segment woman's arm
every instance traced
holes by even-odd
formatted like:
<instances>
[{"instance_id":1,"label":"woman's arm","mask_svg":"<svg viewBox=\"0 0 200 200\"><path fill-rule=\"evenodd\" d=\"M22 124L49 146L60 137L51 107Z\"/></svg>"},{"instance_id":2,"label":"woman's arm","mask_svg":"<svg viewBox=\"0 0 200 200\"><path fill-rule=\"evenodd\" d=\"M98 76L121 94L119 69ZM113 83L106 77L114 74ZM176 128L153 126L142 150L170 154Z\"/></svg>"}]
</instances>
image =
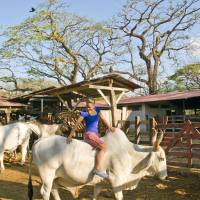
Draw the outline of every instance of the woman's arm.
<instances>
[{"instance_id":1,"label":"woman's arm","mask_svg":"<svg viewBox=\"0 0 200 200\"><path fill-rule=\"evenodd\" d=\"M101 114L101 110L99 113L99 117L102 119L103 123L107 126L109 131L114 132L115 132L115 127L110 126L110 125L104 117L102 113Z\"/></svg>"},{"instance_id":2,"label":"woman's arm","mask_svg":"<svg viewBox=\"0 0 200 200\"><path fill-rule=\"evenodd\" d=\"M68 136L67 140L66 140L69 145L71 141L72 143L72 137L78 126L84 118L85 117L80 116L79 117L76 123L72 129L69 136Z\"/></svg>"}]
</instances>

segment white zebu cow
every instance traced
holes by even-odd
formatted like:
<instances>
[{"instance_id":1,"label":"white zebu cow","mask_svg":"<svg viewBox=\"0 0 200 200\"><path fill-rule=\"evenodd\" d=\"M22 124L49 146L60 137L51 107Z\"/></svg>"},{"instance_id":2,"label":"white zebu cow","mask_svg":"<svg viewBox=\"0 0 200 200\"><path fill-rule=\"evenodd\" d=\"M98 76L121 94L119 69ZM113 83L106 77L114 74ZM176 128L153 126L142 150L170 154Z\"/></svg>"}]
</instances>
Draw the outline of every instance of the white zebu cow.
<instances>
[{"instance_id":1,"label":"white zebu cow","mask_svg":"<svg viewBox=\"0 0 200 200\"><path fill-rule=\"evenodd\" d=\"M108 178L102 178L94 174L93 172L95 165L95 160L96 152L90 145L83 141L73 139L72 143L68 144L66 142L66 138L61 136L52 136L41 139L36 142L33 147L31 161L29 171L29 182L28 186L29 190L29 200L31 200L33 195L33 191L31 177L31 164L33 159L36 169L42 181L41 193L44 200L49 200L51 192L55 200L60 200L58 192L58 185L60 184L66 187L72 194L75 198L78 197L78 190L86 185L95 185L93 200L96 200L98 195L106 184L110 184L112 186L117 200L122 200L123 198L122 190L131 190L136 188L140 179L146 175L152 176L156 173L163 181L167 176L167 172L166 159L164 151L159 145L162 139L163 134L154 144L154 146L143 146L134 144L129 141L124 133L121 130L117 129L114 133L110 132L101 138L107 146L107 150L102 163L102 170L108 174Z\"/></svg>"},{"instance_id":2,"label":"white zebu cow","mask_svg":"<svg viewBox=\"0 0 200 200\"><path fill-rule=\"evenodd\" d=\"M36 120L37 117L31 116L29 117L25 116L21 116L19 115L18 121L21 122L28 122Z\"/></svg>"},{"instance_id":3,"label":"white zebu cow","mask_svg":"<svg viewBox=\"0 0 200 200\"><path fill-rule=\"evenodd\" d=\"M9 151L10 153L16 150L16 149L20 144L21 146L22 157L20 165L23 165L25 161L25 156L27 151L26 151L29 141L30 134L30 130L26 124L18 122L18 123L9 124L9 125L0 126L0 172L2 172L4 171L4 167L3 162L4 151Z\"/></svg>"},{"instance_id":4,"label":"white zebu cow","mask_svg":"<svg viewBox=\"0 0 200 200\"><path fill-rule=\"evenodd\" d=\"M12 151L7 150L6 153L8 153L9 158L9 162L11 162L12 158L13 154L14 156L14 158L17 159L17 154L16 150ZM20 116L19 114L18 122L27 122L26 116ZM28 122L35 121L37 117L30 116ZM29 158L29 150L27 155L28 155ZM30 146L27 146L28 150L30 149L28 147Z\"/></svg>"},{"instance_id":5,"label":"white zebu cow","mask_svg":"<svg viewBox=\"0 0 200 200\"><path fill-rule=\"evenodd\" d=\"M41 138L53 135L61 135L65 136L71 132L71 128L64 124L52 124L54 125L42 124L40 123L36 120L32 120L34 121L26 122L26 123L29 128L39 137L37 138ZM63 133L64 129L63 127L65 127L65 132L67 132L65 135L64 131ZM62 132L62 128L63 130Z\"/></svg>"}]
</instances>

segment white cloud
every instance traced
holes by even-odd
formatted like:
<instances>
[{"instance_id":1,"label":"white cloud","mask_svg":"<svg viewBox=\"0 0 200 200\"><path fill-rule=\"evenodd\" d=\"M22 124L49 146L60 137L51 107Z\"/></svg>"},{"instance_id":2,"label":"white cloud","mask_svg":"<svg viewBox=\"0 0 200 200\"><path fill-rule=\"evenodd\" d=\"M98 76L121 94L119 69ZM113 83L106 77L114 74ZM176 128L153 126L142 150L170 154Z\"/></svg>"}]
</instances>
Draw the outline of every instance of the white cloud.
<instances>
[{"instance_id":1,"label":"white cloud","mask_svg":"<svg viewBox=\"0 0 200 200\"><path fill-rule=\"evenodd\" d=\"M200 37L196 39L192 38L191 38L190 42L190 46L192 54L194 57L199 57L200 55Z\"/></svg>"}]
</instances>

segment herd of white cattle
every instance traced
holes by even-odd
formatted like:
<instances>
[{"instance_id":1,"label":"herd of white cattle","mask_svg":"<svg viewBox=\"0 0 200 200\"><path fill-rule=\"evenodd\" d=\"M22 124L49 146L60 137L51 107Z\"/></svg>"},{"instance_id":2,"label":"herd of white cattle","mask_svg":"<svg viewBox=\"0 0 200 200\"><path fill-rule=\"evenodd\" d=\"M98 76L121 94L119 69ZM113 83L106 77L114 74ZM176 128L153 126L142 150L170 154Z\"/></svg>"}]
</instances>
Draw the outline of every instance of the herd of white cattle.
<instances>
[{"instance_id":1,"label":"herd of white cattle","mask_svg":"<svg viewBox=\"0 0 200 200\"><path fill-rule=\"evenodd\" d=\"M19 145L21 146L22 158L20 165L23 165L25 161L25 157L29 144L30 135L32 131L40 138L33 144L31 152L31 160L29 170L28 195L29 200L32 200L33 196L33 189L31 177L31 170L32 160L42 182L40 191L43 199L48 200L50 199L50 194L51 192L55 200L61 200L58 191L58 186L61 185L65 186L72 194L76 199L79 194L79 189L86 185L94 185L94 191L93 200L97 200L98 195L106 185L110 184L114 190L115 198L118 200L123 200L123 190L132 190L136 188L141 178L145 176L154 176L156 173L162 181L167 177L167 169L165 153L163 149L160 146L163 136L162 130L158 139L156 139L157 133L155 129L154 130L153 146L144 146L131 143L127 138L123 131L117 128L115 132L107 132L104 137L101 138L107 147L107 148L102 165L102 170L108 174L108 178L101 178L93 173L95 165L97 151L95 150L88 144L82 140L73 139L72 143L68 144L66 143L66 139L61 130L62 124L51 125L41 124L33 118L26 122L23 122L25 117L20 117L19 122L7 125L0 126L0 172L4 171L3 157L5 151L11 153L15 151ZM68 127L64 125L66 130L71 131Z\"/></svg>"}]
</instances>

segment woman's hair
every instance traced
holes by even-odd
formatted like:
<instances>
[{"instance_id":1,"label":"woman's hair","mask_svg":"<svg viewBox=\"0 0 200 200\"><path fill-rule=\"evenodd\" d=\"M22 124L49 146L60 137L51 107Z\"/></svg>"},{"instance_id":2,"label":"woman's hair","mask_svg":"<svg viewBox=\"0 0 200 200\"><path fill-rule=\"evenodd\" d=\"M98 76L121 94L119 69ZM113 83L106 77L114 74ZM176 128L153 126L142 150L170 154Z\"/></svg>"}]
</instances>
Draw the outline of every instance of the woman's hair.
<instances>
[{"instance_id":1,"label":"woman's hair","mask_svg":"<svg viewBox=\"0 0 200 200\"><path fill-rule=\"evenodd\" d=\"M89 97L88 99L87 97L86 103L90 103L95 104L95 99L91 97Z\"/></svg>"}]
</instances>

